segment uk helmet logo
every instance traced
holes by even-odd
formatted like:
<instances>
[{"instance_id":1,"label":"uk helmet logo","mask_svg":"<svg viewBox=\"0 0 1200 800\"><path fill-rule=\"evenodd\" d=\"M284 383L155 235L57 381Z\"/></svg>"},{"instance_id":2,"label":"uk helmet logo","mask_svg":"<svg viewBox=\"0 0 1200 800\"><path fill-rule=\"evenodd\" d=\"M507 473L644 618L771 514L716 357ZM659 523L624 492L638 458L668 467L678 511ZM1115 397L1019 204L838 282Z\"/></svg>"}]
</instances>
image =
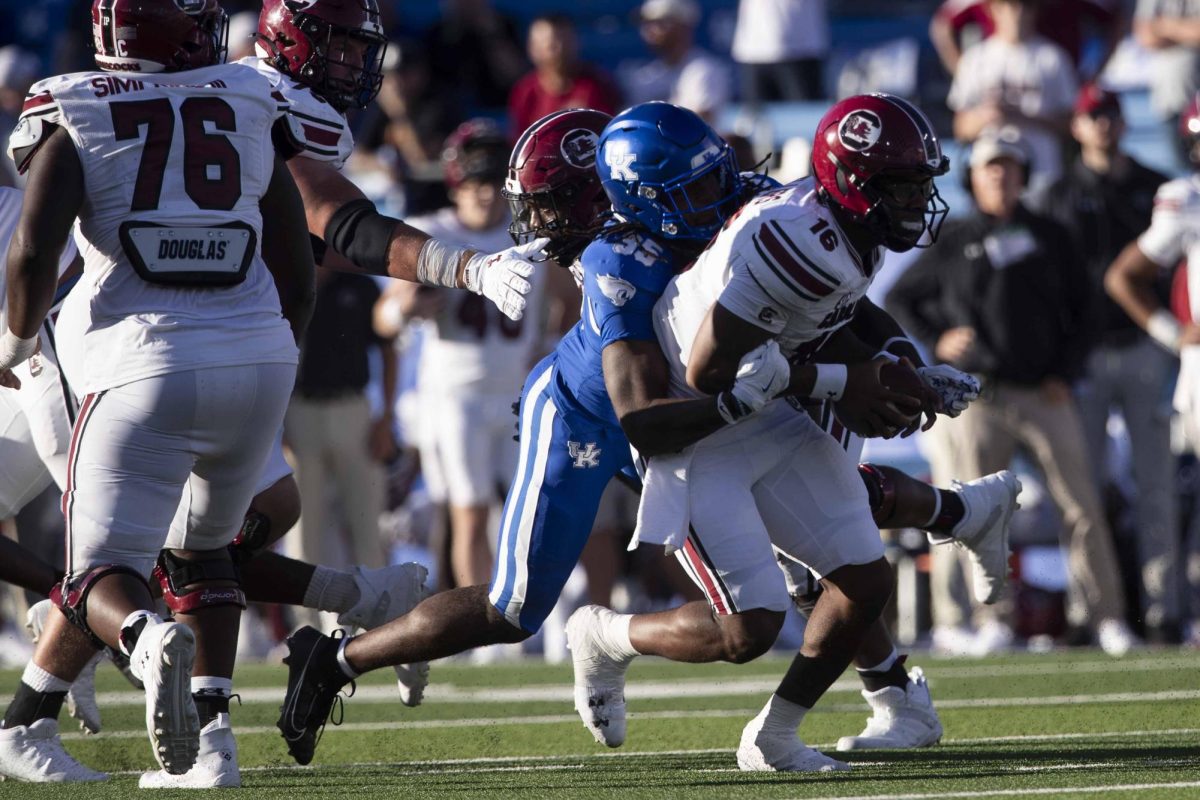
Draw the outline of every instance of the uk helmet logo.
<instances>
[{"instance_id":1,"label":"uk helmet logo","mask_svg":"<svg viewBox=\"0 0 1200 800\"><path fill-rule=\"evenodd\" d=\"M882 124L878 116L872 111L861 109L852 112L844 117L838 129L838 138L847 149L857 152L863 151L874 145L880 138L882 131Z\"/></svg>"},{"instance_id":2,"label":"uk helmet logo","mask_svg":"<svg viewBox=\"0 0 1200 800\"><path fill-rule=\"evenodd\" d=\"M598 137L593 131L581 128L569 131L561 140L560 151L565 161L573 167L583 169L589 168L594 165L598 143Z\"/></svg>"}]
</instances>

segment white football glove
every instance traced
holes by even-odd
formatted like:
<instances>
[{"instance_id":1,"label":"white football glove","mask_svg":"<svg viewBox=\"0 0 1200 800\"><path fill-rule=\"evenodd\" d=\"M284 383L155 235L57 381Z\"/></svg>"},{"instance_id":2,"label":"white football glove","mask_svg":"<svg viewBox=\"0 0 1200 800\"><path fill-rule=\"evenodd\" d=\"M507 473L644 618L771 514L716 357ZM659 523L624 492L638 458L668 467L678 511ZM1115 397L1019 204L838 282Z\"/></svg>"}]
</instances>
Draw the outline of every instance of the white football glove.
<instances>
[{"instance_id":1,"label":"white football glove","mask_svg":"<svg viewBox=\"0 0 1200 800\"><path fill-rule=\"evenodd\" d=\"M972 375L945 364L921 367L916 370L929 386L940 396L942 403L942 413L951 418L959 416L971 402L978 398L981 387L979 381Z\"/></svg>"},{"instance_id":2,"label":"white football glove","mask_svg":"<svg viewBox=\"0 0 1200 800\"><path fill-rule=\"evenodd\" d=\"M467 289L490 300L509 318L515 321L522 318L526 304L526 297L532 289L529 279L532 275L537 263L531 258L539 253L550 240L539 238L524 244L515 246L494 254L477 253L468 262L464 271L464 284Z\"/></svg>"},{"instance_id":3,"label":"white football glove","mask_svg":"<svg viewBox=\"0 0 1200 800\"><path fill-rule=\"evenodd\" d=\"M738 418L759 411L771 400L786 389L789 384L791 375L791 366L787 358L782 354L776 340L772 339L745 354L740 361L735 382L729 393L745 408L745 413L737 414Z\"/></svg>"}]
</instances>

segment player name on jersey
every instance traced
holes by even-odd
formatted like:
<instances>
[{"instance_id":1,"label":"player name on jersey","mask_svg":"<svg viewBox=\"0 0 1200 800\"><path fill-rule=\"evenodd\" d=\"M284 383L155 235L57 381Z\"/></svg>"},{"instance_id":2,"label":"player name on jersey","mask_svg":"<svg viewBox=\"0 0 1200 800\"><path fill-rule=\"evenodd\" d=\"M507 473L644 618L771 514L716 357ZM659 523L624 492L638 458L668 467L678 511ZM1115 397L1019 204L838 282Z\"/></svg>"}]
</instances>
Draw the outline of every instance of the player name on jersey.
<instances>
[{"instance_id":1,"label":"player name on jersey","mask_svg":"<svg viewBox=\"0 0 1200 800\"><path fill-rule=\"evenodd\" d=\"M254 230L250 226L234 223L212 227L168 226L138 222L125 222L120 229L121 241L134 268L143 279L155 282L179 283L234 284L243 280L254 254L256 238Z\"/></svg>"}]
</instances>

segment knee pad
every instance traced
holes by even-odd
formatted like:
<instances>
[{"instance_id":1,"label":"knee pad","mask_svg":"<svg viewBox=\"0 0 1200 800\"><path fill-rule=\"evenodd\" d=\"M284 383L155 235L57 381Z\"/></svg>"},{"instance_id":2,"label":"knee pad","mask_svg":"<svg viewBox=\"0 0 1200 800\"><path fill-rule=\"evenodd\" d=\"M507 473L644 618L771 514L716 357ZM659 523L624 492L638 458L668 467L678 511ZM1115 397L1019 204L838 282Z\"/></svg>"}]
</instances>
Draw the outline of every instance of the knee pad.
<instances>
[{"instance_id":1,"label":"knee pad","mask_svg":"<svg viewBox=\"0 0 1200 800\"><path fill-rule=\"evenodd\" d=\"M271 527L271 521L268 516L251 508L246 514L241 528L228 548L232 562L236 567L254 557L266 549L270 541Z\"/></svg>"},{"instance_id":2,"label":"knee pad","mask_svg":"<svg viewBox=\"0 0 1200 800\"><path fill-rule=\"evenodd\" d=\"M124 574L129 575L146 585L146 578L134 569L123 565L110 564L93 567L82 575L72 580L66 577L52 588L49 596L51 600L62 612L70 622L85 633L96 647L100 648L109 646L94 633L87 622L86 600L95 584L102 578L112 574Z\"/></svg>"},{"instance_id":3,"label":"knee pad","mask_svg":"<svg viewBox=\"0 0 1200 800\"><path fill-rule=\"evenodd\" d=\"M214 552L193 560L184 560L169 550L162 550L153 572L161 587L164 601L172 613L190 614L203 608L234 605L244 609L246 605L245 595L239 587L239 573L227 550ZM212 586L216 581L231 581L235 586Z\"/></svg>"},{"instance_id":4,"label":"knee pad","mask_svg":"<svg viewBox=\"0 0 1200 800\"><path fill-rule=\"evenodd\" d=\"M891 519L894 513L896 501L895 486L889 475L881 468L871 464L864 463L858 465L858 472L867 490L870 507L874 521L881 527L888 527L885 523Z\"/></svg>"}]
</instances>

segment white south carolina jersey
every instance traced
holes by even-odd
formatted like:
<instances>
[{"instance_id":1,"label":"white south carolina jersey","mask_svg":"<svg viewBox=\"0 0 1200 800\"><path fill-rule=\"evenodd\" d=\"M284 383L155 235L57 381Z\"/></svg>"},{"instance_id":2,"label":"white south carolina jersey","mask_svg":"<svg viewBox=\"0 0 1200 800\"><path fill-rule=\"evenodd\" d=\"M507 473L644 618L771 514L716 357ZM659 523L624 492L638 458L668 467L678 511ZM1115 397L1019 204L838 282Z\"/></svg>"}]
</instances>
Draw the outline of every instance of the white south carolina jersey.
<instances>
[{"instance_id":1,"label":"white south carolina jersey","mask_svg":"<svg viewBox=\"0 0 1200 800\"><path fill-rule=\"evenodd\" d=\"M530 279L533 289L527 300L527 314L521 321L508 320L490 301L466 290L445 289L448 301L444 309L423 328L419 385L422 391L489 393L515 397L533 361L540 338L541 311L546 280L541 270L536 270ZM407 220L411 226L439 240L455 246L472 248L486 253L501 251L512 245L507 230L507 221L487 231L474 231L464 227L450 206L431 214Z\"/></svg>"},{"instance_id":2,"label":"white south carolina jersey","mask_svg":"<svg viewBox=\"0 0 1200 800\"><path fill-rule=\"evenodd\" d=\"M784 354L797 364L806 360L838 329L852 318L857 304L866 293L883 254L882 247L873 251L865 264L860 262L829 210L818 201L815 182L810 177L758 195L735 214L690 269L673 279L653 310L655 330L671 370L671 391L674 396L700 396L686 384L686 371L697 331L715 301L745 321L771 332Z\"/></svg>"},{"instance_id":3,"label":"white south carolina jersey","mask_svg":"<svg viewBox=\"0 0 1200 800\"><path fill-rule=\"evenodd\" d=\"M300 147L298 155L331 164L335 168L341 171L353 148L353 137L344 115L310 89L277 70L263 59L255 57L246 57L233 63L251 67L269 80L275 89L286 99L288 106L287 112L291 120L290 130Z\"/></svg>"},{"instance_id":4,"label":"white south carolina jersey","mask_svg":"<svg viewBox=\"0 0 1200 800\"><path fill-rule=\"evenodd\" d=\"M297 363L297 351L288 322L283 319L273 280L261 258L262 219L259 204L274 170L273 128L288 104L257 71L240 65L221 65L192 71L146 75L94 72L63 75L33 85L9 145L19 169L25 169L43 140L59 125L69 134L82 165L86 192L76 229L84 261L84 275L66 302L61 316L83 331L79 373L72 377L80 394L97 392L145 378L185 370L260 363Z\"/></svg>"},{"instance_id":5,"label":"white south carolina jersey","mask_svg":"<svg viewBox=\"0 0 1200 800\"><path fill-rule=\"evenodd\" d=\"M1138 247L1148 258L1166 270L1173 269L1182 259L1186 259L1189 265L1187 278L1191 316L1193 320L1200 320L1200 175L1193 175L1167 182L1157 189L1150 226L1137 240Z\"/></svg>"}]
</instances>

